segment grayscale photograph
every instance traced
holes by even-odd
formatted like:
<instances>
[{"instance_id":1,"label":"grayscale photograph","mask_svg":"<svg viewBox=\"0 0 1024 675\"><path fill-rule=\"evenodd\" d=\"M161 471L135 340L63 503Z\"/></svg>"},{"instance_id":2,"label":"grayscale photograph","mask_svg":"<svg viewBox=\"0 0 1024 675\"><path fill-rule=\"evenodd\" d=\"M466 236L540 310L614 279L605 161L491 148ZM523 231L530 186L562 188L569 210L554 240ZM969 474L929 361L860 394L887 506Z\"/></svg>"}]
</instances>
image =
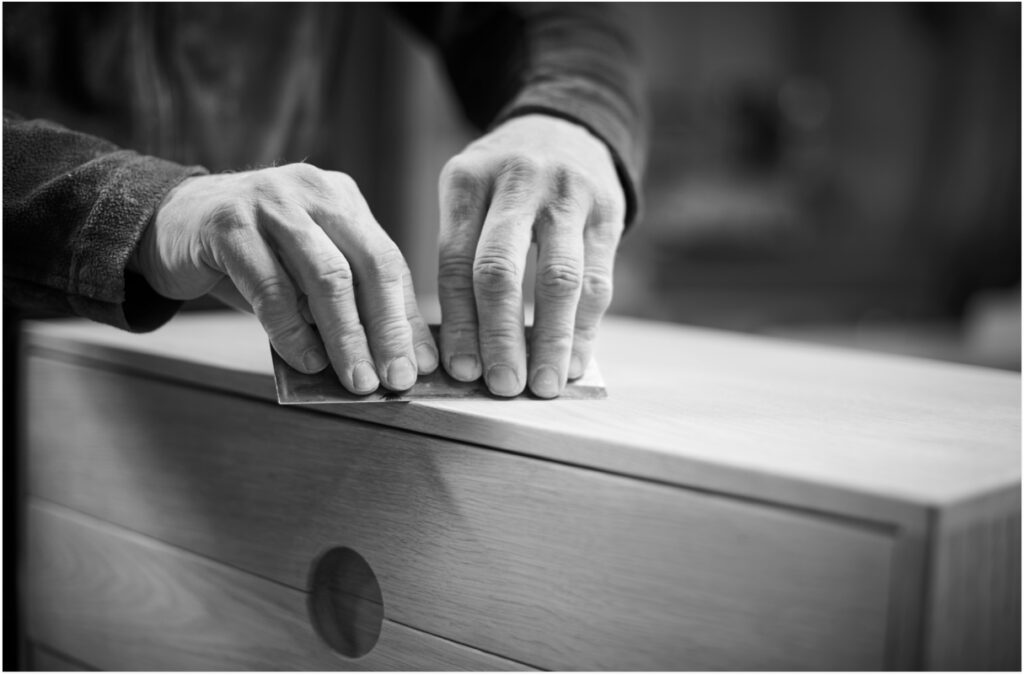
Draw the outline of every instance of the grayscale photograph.
<instances>
[{"instance_id":1,"label":"grayscale photograph","mask_svg":"<svg viewBox=\"0 0 1024 675\"><path fill-rule=\"evenodd\" d=\"M523 2L3 2L3 670L8 671L1021 671L1021 3Z\"/></svg>"}]
</instances>

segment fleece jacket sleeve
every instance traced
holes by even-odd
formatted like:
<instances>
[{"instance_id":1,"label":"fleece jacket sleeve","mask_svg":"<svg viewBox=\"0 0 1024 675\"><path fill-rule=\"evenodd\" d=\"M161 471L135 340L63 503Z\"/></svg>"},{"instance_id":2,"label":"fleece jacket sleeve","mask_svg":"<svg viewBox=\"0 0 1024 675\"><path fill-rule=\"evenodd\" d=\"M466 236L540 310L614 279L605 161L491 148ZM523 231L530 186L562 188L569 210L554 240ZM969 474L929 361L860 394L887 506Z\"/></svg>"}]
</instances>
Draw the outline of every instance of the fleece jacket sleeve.
<instances>
[{"instance_id":1,"label":"fleece jacket sleeve","mask_svg":"<svg viewBox=\"0 0 1024 675\"><path fill-rule=\"evenodd\" d=\"M485 130L513 117L533 113L548 114L579 123L605 142L611 151L627 198L627 226L638 220L642 211L642 181L647 152L648 115L639 53L634 36L629 29L629 7L611 3L418 3L396 3L395 8L409 23L439 48L454 88L470 121Z\"/></svg>"},{"instance_id":2,"label":"fleece jacket sleeve","mask_svg":"<svg viewBox=\"0 0 1024 675\"><path fill-rule=\"evenodd\" d=\"M184 178L205 173L202 167L189 167L124 150L102 139L76 132L46 120L27 120L4 110L3 129L3 268L4 302L29 313L75 314L135 332L153 330L171 318L182 303L161 297L139 276L126 270L127 261L166 194Z\"/></svg>"}]
</instances>

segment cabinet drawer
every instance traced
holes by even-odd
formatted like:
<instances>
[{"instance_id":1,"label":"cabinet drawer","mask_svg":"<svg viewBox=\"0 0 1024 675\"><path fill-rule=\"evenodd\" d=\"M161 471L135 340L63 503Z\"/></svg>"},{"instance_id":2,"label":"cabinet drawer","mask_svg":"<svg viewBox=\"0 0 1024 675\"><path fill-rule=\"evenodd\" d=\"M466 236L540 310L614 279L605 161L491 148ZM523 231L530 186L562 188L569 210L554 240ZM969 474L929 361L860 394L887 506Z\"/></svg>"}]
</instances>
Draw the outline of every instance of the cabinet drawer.
<instances>
[{"instance_id":1,"label":"cabinet drawer","mask_svg":"<svg viewBox=\"0 0 1024 675\"><path fill-rule=\"evenodd\" d=\"M26 592L30 635L91 667L112 670L338 670L521 670L518 664L387 621L382 622L375 648L363 658L344 659L319 640L308 623L306 594L74 512L45 503L34 503L29 510L28 582Z\"/></svg>"},{"instance_id":2,"label":"cabinet drawer","mask_svg":"<svg viewBox=\"0 0 1024 675\"><path fill-rule=\"evenodd\" d=\"M555 669L871 669L883 667L893 534L879 528L526 457L318 413L49 358L29 359L29 489L35 496L296 591L308 592L312 563L331 547L346 546L365 558L381 586L385 620L535 667Z\"/></svg>"}]
</instances>

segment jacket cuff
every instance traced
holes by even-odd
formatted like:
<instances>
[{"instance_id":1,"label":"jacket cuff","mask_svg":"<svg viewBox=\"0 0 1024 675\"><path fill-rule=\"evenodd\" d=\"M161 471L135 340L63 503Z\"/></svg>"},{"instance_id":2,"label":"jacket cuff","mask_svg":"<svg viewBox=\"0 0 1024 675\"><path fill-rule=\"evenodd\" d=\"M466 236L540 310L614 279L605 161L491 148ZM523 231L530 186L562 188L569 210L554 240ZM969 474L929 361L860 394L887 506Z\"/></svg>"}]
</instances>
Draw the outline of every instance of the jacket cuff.
<instances>
[{"instance_id":1,"label":"jacket cuff","mask_svg":"<svg viewBox=\"0 0 1024 675\"><path fill-rule=\"evenodd\" d=\"M126 330L139 333L155 330L171 319L182 305L182 301L168 299L155 293L140 276L128 274L135 277L137 281L127 281L126 286L126 301L118 303L110 303L96 300L83 296L68 296L69 304L74 314Z\"/></svg>"},{"instance_id":2,"label":"jacket cuff","mask_svg":"<svg viewBox=\"0 0 1024 675\"><path fill-rule=\"evenodd\" d=\"M89 216L73 243L69 301L75 312L85 317L135 332L151 331L166 323L179 309L182 302L164 298L155 292L142 276L126 271L128 261L167 193L185 178L206 173L202 167L187 167L153 157L126 153L123 161L104 188Z\"/></svg>"}]
</instances>

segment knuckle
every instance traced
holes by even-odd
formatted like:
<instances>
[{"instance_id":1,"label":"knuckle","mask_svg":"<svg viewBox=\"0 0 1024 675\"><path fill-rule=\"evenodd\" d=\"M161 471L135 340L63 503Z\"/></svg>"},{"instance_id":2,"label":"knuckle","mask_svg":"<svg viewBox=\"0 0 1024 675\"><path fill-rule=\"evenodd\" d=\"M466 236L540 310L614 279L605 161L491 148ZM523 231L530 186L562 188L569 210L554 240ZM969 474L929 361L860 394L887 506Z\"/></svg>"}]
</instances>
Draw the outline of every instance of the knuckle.
<instances>
[{"instance_id":1,"label":"knuckle","mask_svg":"<svg viewBox=\"0 0 1024 675\"><path fill-rule=\"evenodd\" d=\"M589 346L596 340L598 331L598 324L595 322L584 325L576 324L574 331L574 339L575 351L578 353L589 353Z\"/></svg>"},{"instance_id":2,"label":"knuckle","mask_svg":"<svg viewBox=\"0 0 1024 675\"><path fill-rule=\"evenodd\" d=\"M618 219L602 219L590 227L591 232L590 234L596 242L606 247L612 247L616 245L624 229L624 216Z\"/></svg>"},{"instance_id":3,"label":"knuckle","mask_svg":"<svg viewBox=\"0 0 1024 675\"><path fill-rule=\"evenodd\" d=\"M550 297L571 297L580 292L583 284L583 277L578 266L570 261L554 261L540 268L538 275L538 291Z\"/></svg>"},{"instance_id":4,"label":"knuckle","mask_svg":"<svg viewBox=\"0 0 1024 675\"><path fill-rule=\"evenodd\" d=\"M276 199L279 189L280 181L277 169L264 169L252 173L247 179L248 187L255 201L272 200Z\"/></svg>"},{"instance_id":5,"label":"knuckle","mask_svg":"<svg viewBox=\"0 0 1024 675\"><path fill-rule=\"evenodd\" d=\"M253 220L250 209L245 199L235 197L224 201L217 205L211 214L210 220L220 234L236 234L249 230L253 224Z\"/></svg>"},{"instance_id":6,"label":"knuckle","mask_svg":"<svg viewBox=\"0 0 1024 675\"><path fill-rule=\"evenodd\" d=\"M515 213L521 211L524 204L529 204L536 200L539 185L542 181L545 170L540 160L528 156L516 155L501 162L495 183L496 193L492 202L492 207L500 213Z\"/></svg>"},{"instance_id":7,"label":"knuckle","mask_svg":"<svg viewBox=\"0 0 1024 675\"><path fill-rule=\"evenodd\" d=\"M384 316L373 316L369 323L370 333L378 347L386 352L404 352L411 343L412 333L408 322L404 317Z\"/></svg>"},{"instance_id":8,"label":"knuckle","mask_svg":"<svg viewBox=\"0 0 1024 675\"><path fill-rule=\"evenodd\" d=\"M592 182L586 174L577 167L560 165L553 172L552 187L557 198L562 199L574 198L581 193L594 193Z\"/></svg>"},{"instance_id":9,"label":"knuckle","mask_svg":"<svg viewBox=\"0 0 1024 675\"><path fill-rule=\"evenodd\" d=\"M354 361L365 357L367 351L365 335L362 326L356 317L344 316L323 332L324 343L332 346L341 351L345 358Z\"/></svg>"},{"instance_id":10,"label":"knuckle","mask_svg":"<svg viewBox=\"0 0 1024 675\"><path fill-rule=\"evenodd\" d=\"M610 275L602 273L585 274L583 281L581 304L585 304L585 309L597 313L602 313L610 306L613 295L613 283Z\"/></svg>"},{"instance_id":11,"label":"knuckle","mask_svg":"<svg viewBox=\"0 0 1024 675\"><path fill-rule=\"evenodd\" d=\"M442 169L440 176L440 186L448 191L477 193L483 182L479 173L462 155L457 155L449 160Z\"/></svg>"},{"instance_id":12,"label":"knuckle","mask_svg":"<svg viewBox=\"0 0 1024 675\"><path fill-rule=\"evenodd\" d=\"M544 205L539 216L539 220L545 220L553 224L564 224L565 219L574 219L581 227L586 215L586 198L579 192L556 196Z\"/></svg>"},{"instance_id":13,"label":"knuckle","mask_svg":"<svg viewBox=\"0 0 1024 675\"><path fill-rule=\"evenodd\" d=\"M293 290L287 283L275 278L260 279L252 285L252 305L254 313L258 316L271 336L276 336L291 328L297 328L299 319L297 302L297 298Z\"/></svg>"},{"instance_id":14,"label":"knuckle","mask_svg":"<svg viewBox=\"0 0 1024 675\"><path fill-rule=\"evenodd\" d=\"M624 226L626 210L626 201L621 186L616 185L613 189L594 189L594 210L599 215L603 227L613 230L622 230Z\"/></svg>"},{"instance_id":15,"label":"knuckle","mask_svg":"<svg viewBox=\"0 0 1024 675\"><path fill-rule=\"evenodd\" d=\"M324 171L312 165L303 163L296 163L280 167L281 172L288 176L292 183L297 184L302 188L318 195L323 194L326 186L325 173Z\"/></svg>"},{"instance_id":16,"label":"knuckle","mask_svg":"<svg viewBox=\"0 0 1024 675\"><path fill-rule=\"evenodd\" d=\"M478 328L476 322L467 318L459 319L446 319L442 324L441 336L443 340L451 340L460 344L468 344L475 345L478 337Z\"/></svg>"},{"instance_id":17,"label":"knuckle","mask_svg":"<svg viewBox=\"0 0 1024 675\"><path fill-rule=\"evenodd\" d=\"M555 330L534 331L532 349L534 354L545 356L549 358L562 353L567 354L571 349L573 338L573 329L571 325L558 326Z\"/></svg>"},{"instance_id":18,"label":"knuckle","mask_svg":"<svg viewBox=\"0 0 1024 675\"><path fill-rule=\"evenodd\" d=\"M438 282L439 290L444 293L471 291L473 286L474 262L472 257L461 255L445 256L440 262L438 270Z\"/></svg>"},{"instance_id":19,"label":"knuckle","mask_svg":"<svg viewBox=\"0 0 1024 675\"><path fill-rule=\"evenodd\" d=\"M586 215L594 198L591 183L578 169L562 165L554 170L550 183L547 187L548 197L538 210L537 221L539 227L551 229L563 227L567 225L577 225L586 219Z\"/></svg>"},{"instance_id":20,"label":"knuckle","mask_svg":"<svg viewBox=\"0 0 1024 675\"><path fill-rule=\"evenodd\" d=\"M345 262L333 264L316 275L310 284L314 287L310 289L315 295L320 297L335 298L348 291L353 286L353 276L350 268Z\"/></svg>"},{"instance_id":21,"label":"knuckle","mask_svg":"<svg viewBox=\"0 0 1024 675\"><path fill-rule=\"evenodd\" d=\"M613 284L611 276L605 273L589 273L584 276L584 290L588 297L605 298L611 298L613 290Z\"/></svg>"},{"instance_id":22,"label":"knuckle","mask_svg":"<svg viewBox=\"0 0 1024 675\"><path fill-rule=\"evenodd\" d=\"M278 321L264 323L268 336L274 344L284 350L298 351L304 346L306 334L309 329L299 321L291 317L283 317Z\"/></svg>"},{"instance_id":23,"label":"knuckle","mask_svg":"<svg viewBox=\"0 0 1024 675\"><path fill-rule=\"evenodd\" d=\"M582 222L585 218L582 201L578 196L572 195L564 197L554 197L540 205L535 216L536 227L541 231L548 233L559 231L573 231L582 228Z\"/></svg>"},{"instance_id":24,"label":"knuckle","mask_svg":"<svg viewBox=\"0 0 1024 675\"><path fill-rule=\"evenodd\" d=\"M225 269L228 257L236 257L248 247L253 239L259 236L252 211L245 206L242 200L232 199L217 206L210 216L207 226L203 228L200 237L200 246L205 256L221 269Z\"/></svg>"},{"instance_id":25,"label":"knuckle","mask_svg":"<svg viewBox=\"0 0 1024 675\"><path fill-rule=\"evenodd\" d=\"M317 181L321 180L324 172L313 165L302 162L297 162L279 167L279 171L289 174L295 178L304 180Z\"/></svg>"},{"instance_id":26,"label":"knuckle","mask_svg":"<svg viewBox=\"0 0 1024 675\"><path fill-rule=\"evenodd\" d=\"M511 185L526 184L533 184L545 173L544 163L539 159L525 154L516 154L502 160L498 174Z\"/></svg>"},{"instance_id":27,"label":"knuckle","mask_svg":"<svg viewBox=\"0 0 1024 675\"><path fill-rule=\"evenodd\" d=\"M349 174L337 171L331 171L328 174L335 188L343 192L358 192L359 190L357 183Z\"/></svg>"},{"instance_id":28,"label":"knuckle","mask_svg":"<svg viewBox=\"0 0 1024 675\"><path fill-rule=\"evenodd\" d=\"M254 310L257 305L266 306L271 309L287 301L296 299L293 291L288 283L278 276L267 276L255 280L251 286L254 299Z\"/></svg>"},{"instance_id":29,"label":"knuckle","mask_svg":"<svg viewBox=\"0 0 1024 675\"><path fill-rule=\"evenodd\" d=\"M357 220L364 202L355 181L346 174L334 171L326 171L314 168L310 174L298 177L297 182L308 191L304 201L311 213L331 221L353 222Z\"/></svg>"},{"instance_id":30,"label":"knuckle","mask_svg":"<svg viewBox=\"0 0 1024 675\"><path fill-rule=\"evenodd\" d=\"M504 292L514 288L518 285L519 273L519 266L507 256L499 254L483 254L476 259L473 266L473 278L474 286L484 291Z\"/></svg>"},{"instance_id":31,"label":"knuckle","mask_svg":"<svg viewBox=\"0 0 1024 675\"><path fill-rule=\"evenodd\" d=\"M397 247L391 247L384 250L371 254L367 261L367 273L372 281L380 285L384 285L402 282L405 268L404 258Z\"/></svg>"},{"instance_id":32,"label":"knuckle","mask_svg":"<svg viewBox=\"0 0 1024 675\"><path fill-rule=\"evenodd\" d=\"M479 327L479 340L481 348L488 351L499 351L505 349L510 349L520 340L524 339L523 330L517 322L510 320L497 322L493 325Z\"/></svg>"}]
</instances>

